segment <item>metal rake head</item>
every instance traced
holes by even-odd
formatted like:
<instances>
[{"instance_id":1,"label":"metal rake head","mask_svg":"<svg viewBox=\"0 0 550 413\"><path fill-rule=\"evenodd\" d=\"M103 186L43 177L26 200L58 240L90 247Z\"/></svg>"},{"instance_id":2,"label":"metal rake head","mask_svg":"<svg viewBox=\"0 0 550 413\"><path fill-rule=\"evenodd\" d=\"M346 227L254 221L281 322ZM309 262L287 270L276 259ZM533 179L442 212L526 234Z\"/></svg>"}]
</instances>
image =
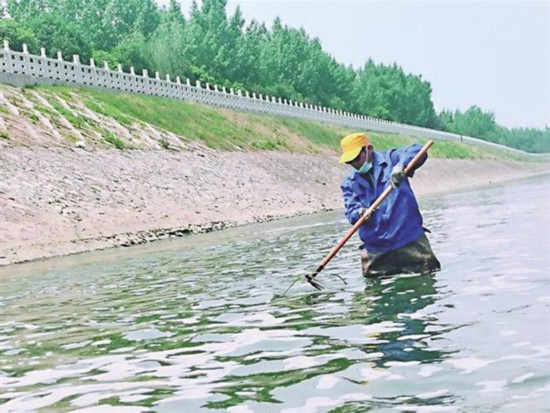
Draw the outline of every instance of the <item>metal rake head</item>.
<instances>
[{"instance_id":1,"label":"metal rake head","mask_svg":"<svg viewBox=\"0 0 550 413\"><path fill-rule=\"evenodd\" d=\"M305 275L306 280L316 289L320 291L324 289L324 286L318 281L314 278L318 275L319 272L314 272L313 274L309 275Z\"/></svg>"},{"instance_id":2,"label":"metal rake head","mask_svg":"<svg viewBox=\"0 0 550 413\"><path fill-rule=\"evenodd\" d=\"M318 270L311 274L305 274L303 275L306 279L309 284L319 291L324 290L325 287L315 278L321 271L324 268L321 266ZM285 296L288 291L301 279L302 275L298 275L281 296ZM344 284L348 284L347 283L341 276L337 275L336 275Z\"/></svg>"},{"instance_id":3,"label":"metal rake head","mask_svg":"<svg viewBox=\"0 0 550 413\"><path fill-rule=\"evenodd\" d=\"M306 280L316 289L320 291L324 289L324 287L315 277L319 274L322 269L321 267L321 270L316 270L313 274L309 275L305 275ZM339 278L346 286L347 282L342 277L337 274L335 274L337 278Z\"/></svg>"}]
</instances>

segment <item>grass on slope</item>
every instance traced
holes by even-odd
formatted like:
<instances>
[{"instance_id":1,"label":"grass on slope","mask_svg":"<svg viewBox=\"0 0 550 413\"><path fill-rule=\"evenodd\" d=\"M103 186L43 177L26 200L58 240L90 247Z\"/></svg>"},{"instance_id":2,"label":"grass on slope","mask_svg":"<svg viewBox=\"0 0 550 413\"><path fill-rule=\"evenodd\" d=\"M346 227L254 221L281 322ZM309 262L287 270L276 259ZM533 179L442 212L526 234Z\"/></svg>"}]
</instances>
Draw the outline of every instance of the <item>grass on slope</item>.
<instances>
[{"instance_id":1,"label":"grass on slope","mask_svg":"<svg viewBox=\"0 0 550 413\"><path fill-rule=\"evenodd\" d=\"M212 148L223 150L282 150L296 152L318 153L324 150L339 151L339 143L342 136L356 131L349 128L323 123L222 109L166 98L101 90L88 88L73 88L62 86L34 86L36 90L56 94L69 101L73 100L75 95L92 111L111 117L125 125L131 125L136 119L178 135L184 141L200 141ZM436 141L430 151L430 155L439 158L528 160L531 158L496 149L463 144L451 141ZM370 140L376 148L380 150L407 145L415 142L426 143L426 139L386 133L369 132Z\"/></svg>"},{"instance_id":2,"label":"grass on slope","mask_svg":"<svg viewBox=\"0 0 550 413\"><path fill-rule=\"evenodd\" d=\"M80 90L81 94L87 107L104 115L113 117L123 124L130 124L134 118L176 134L185 140L196 140L202 142L211 148L225 150L249 150L253 149L268 150L315 151L307 140L298 140L292 139L293 130L284 128L277 128L277 122L264 122L266 117L245 113L240 113L236 116L229 116L228 111L166 98L162 98L143 95L116 93L93 90ZM312 126L314 136L323 133L328 136L327 127Z\"/></svg>"}]
</instances>

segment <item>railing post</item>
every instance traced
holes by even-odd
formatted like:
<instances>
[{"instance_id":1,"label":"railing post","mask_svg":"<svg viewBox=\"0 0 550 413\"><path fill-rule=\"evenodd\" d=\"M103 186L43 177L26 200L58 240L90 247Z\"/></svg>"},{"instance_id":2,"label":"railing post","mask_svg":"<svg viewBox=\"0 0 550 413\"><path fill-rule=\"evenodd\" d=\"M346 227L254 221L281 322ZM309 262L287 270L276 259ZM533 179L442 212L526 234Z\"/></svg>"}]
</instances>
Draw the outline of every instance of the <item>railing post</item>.
<instances>
[{"instance_id":1,"label":"railing post","mask_svg":"<svg viewBox=\"0 0 550 413\"><path fill-rule=\"evenodd\" d=\"M73 81L76 83L81 83L83 82L80 64L80 60L79 55L74 54L76 55L73 55L73 66Z\"/></svg>"},{"instance_id":2,"label":"railing post","mask_svg":"<svg viewBox=\"0 0 550 413\"><path fill-rule=\"evenodd\" d=\"M8 40L4 39L3 42L3 48L4 52L3 54L5 61L5 68L4 70L9 73L13 72L10 49Z\"/></svg>"},{"instance_id":3,"label":"railing post","mask_svg":"<svg viewBox=\"0 0 550 413\"><path fill-rule=\"evenodd\" d=\"M142 69L142 76L144 80L143 87L144 94L145 93L150 94L150 89L149 78L147 69Z\"/></svg>"},{"instance_id":4,"label":"railing post","mask_svg":"<svg viewBox=\"0 0 550 413\"><path fill-rule=\"evenodd\" d=\"M44 47L40 47L40 57L39 62L41 76L44 77L48 78L49 76L48 68L47 64L47 60L46 52Z\"/></svg>"}]
</instances>

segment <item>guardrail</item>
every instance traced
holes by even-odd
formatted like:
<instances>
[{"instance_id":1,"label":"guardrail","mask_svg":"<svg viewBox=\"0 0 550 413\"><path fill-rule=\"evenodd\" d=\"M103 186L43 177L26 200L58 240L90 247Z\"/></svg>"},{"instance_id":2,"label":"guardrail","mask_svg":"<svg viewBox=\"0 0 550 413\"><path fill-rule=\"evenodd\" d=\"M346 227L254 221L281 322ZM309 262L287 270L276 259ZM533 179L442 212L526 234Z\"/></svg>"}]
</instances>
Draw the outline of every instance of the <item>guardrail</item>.
<instances>
[{"instance_id":1,"label":"guardrail","mask_svg":"<svg viewBox=\"0 0 550 413\"><path fill-rule=\"evenodd\" d=\"M10 50L8 41L4 40L3 47L0 51L0 82L21 87L36 84L71 84L103 88L120 91L166 97L208 105L272 115L289 117L340 125L357 129L400 134L430 139L454 141L494 148L530 156L534 155L512 148L471 137L388 121L304 103L242 91L227 90L216 85L202 84L198 80L193 86L188 78L183 84L178 76L173 82L167 74L165 79L161 79L157 71L153 79L145 69L141 75L136 74L132 66L129 72L124 72L120 64L116 70L111 70L105 61L102 67L97 67L92 58L89 65L81 64L79 55L73 55L73 62L64 60L60 51L57 55L57 59L47 57L43 47L40 55L28 54L27 45L23 45L23 52Z\"/></svg>"}]
</instances>

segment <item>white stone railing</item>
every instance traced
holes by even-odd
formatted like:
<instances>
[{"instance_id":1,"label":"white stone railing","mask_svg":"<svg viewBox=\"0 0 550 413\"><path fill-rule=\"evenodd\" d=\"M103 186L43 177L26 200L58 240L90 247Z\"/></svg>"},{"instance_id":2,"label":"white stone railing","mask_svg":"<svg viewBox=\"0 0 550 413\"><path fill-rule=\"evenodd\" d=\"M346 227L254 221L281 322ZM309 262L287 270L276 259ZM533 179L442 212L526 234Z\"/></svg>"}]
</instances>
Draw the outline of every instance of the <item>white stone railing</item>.
<instances>
[{"instance_id":1,"label":"white stone railing","mask_svg":"<svg viewBox=\"0 0 550 413\"><path fill-rule=\"evenodd\" d=\"M0 51L0 82L22 87L34 84L71 84L95 87L121 91L173 98L207 105L279 116L289 117L340 125L356 129L401 134L439 140L449 140L501 149L524 155L531 155L522 151L471 137L383 120L324 107L246 92L230 90L207 84L203 85L198 81L193 86L188 78L183 84L178 76L174 82L168 74L165 79L161 79L157 71L153 79L145 69L141 75L136 74L133 67L126 73L119 64L116 70L111 70L105 61L102 67L97 67L92 59L89 65L82 64L78 55L73 55L72 62L64 60L60 51L56 59L47 57L43 47L40 55L29 54L25 44L22 52L13 51L9 47L8 41L4 40L3 47Z\"/></svg>"}]
</instances>

